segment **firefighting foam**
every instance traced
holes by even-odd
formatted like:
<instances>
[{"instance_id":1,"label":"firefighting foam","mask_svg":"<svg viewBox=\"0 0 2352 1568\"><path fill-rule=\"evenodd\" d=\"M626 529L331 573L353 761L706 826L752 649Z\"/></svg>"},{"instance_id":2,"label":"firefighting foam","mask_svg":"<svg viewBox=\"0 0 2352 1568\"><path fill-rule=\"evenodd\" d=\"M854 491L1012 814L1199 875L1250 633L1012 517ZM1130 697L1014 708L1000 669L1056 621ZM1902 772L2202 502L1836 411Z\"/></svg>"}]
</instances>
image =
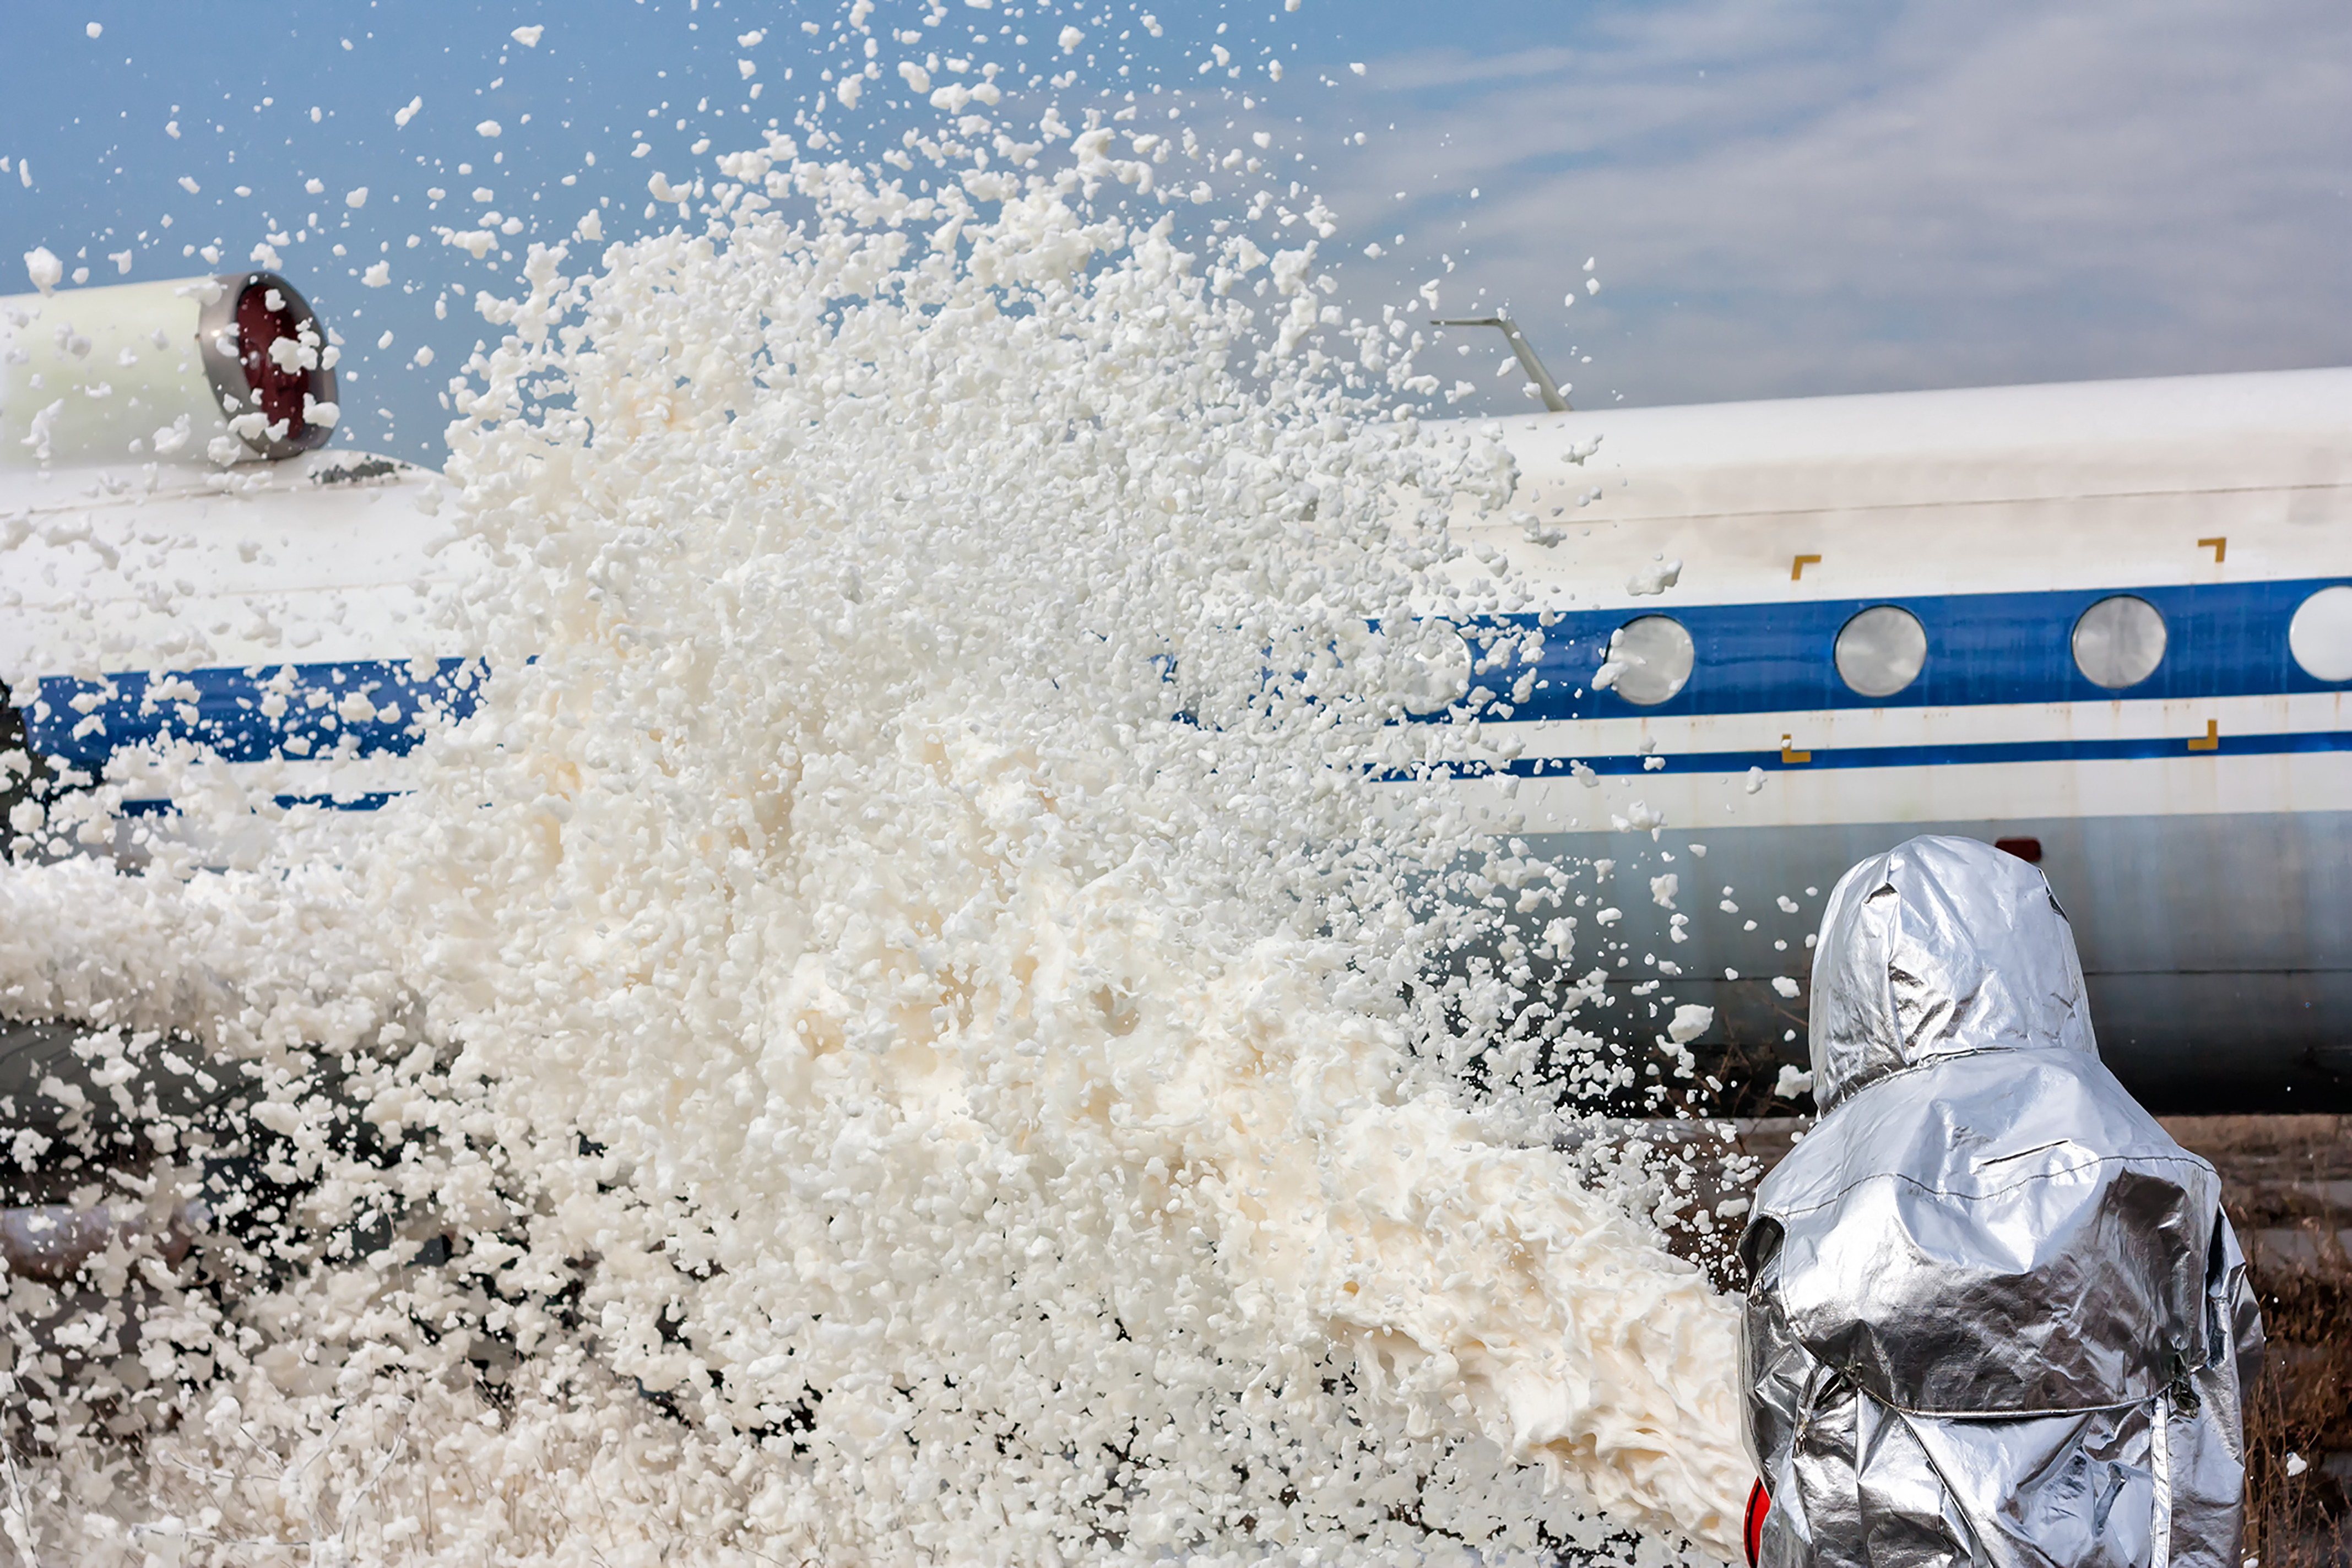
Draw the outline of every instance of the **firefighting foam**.
<instances>
[{"instance_id":1,"label":"firefighting foam","mask_svg":"<svg viewBox=\"0 0 2352 1568\"><path fill-rule=\"evenodd\" d=\"M488 672L463 713L425 711L415 787L352 835L222 782L198 747L148 760L180 779L181 832L114 817L103 786L82 798L84 840L137 842L132 863L26 853L0 875L0 978L18 1016L87 1019L100 1082L189 1081L201 1100L106 1197L125 1220L89 1281L12 1281L16 1454L0 1504L19 1547L85 1561L206 1561L276 1542L321 1561L986 1561L1507 1558L1633 1529L1649 1554L1726 1552L1748 1473L1735 1429L1732 1313L1612 1179L1558 1154L1540 1061L1583 1040L1514 949L1566 883L1458 798L1381 783L1492 755L1475 723L1406 723L1460 643L1410 631L1523 609L1517 576L1466 557L1448 519L1508 495L1508 458L1478 434L1427 433L1388 402L1415 376L1402 319L1343 322L1327 304L1311 224L1270 251L1160 200L1195 132L1010 101L918 140L922 185L805 128L719 159L702 223L625 244L533 246L452 425L447 548L467 564L430 612ZM216 854L257 812L285 828L261 850Z\"/></svg>"}]
</instances>

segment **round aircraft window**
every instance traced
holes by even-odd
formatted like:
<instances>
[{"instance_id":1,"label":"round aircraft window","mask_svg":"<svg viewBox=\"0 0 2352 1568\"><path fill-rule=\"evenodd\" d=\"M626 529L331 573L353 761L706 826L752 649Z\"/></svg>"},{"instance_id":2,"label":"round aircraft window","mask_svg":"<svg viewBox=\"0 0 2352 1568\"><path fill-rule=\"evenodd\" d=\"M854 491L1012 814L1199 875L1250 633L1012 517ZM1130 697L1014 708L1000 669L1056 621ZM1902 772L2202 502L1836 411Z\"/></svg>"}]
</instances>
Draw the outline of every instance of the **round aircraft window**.
<instances>
[{"instance_id":1,"label":"round aircraft window","mask_svg":"<svg viewBox=\"0 0 2352 1568\"><path fill-rule=\"evenodd\" d=\"M1834 660L1839 675L1853 691L1866 697L1884 698L1903 691L1917 678L1927 656L1927 640L1922 624L1910 612L1891 604L1868 608L1853 616L1839 632L1834 644Z\"/></svg>"},{"instance_id":2,"label":"round aircraft window","mask_svg":"<svg viewBox=\"0 0 2352 1568\"><path fill-rule=\"evenodd\" d=\"M2352 681L2352 586L2336 585L2320 590L2309 596L2295 612L2289 627L2289 648L2297 664L2313 679L2331 683Z\"/></svg>"},{"instance_id":3,"label":"round aircraft window","mask_svg":"<svg viewBox=\"0 0 2352 1568\"><path fill-rule=\"evenodd\" d=\"M2084 612L2075 624L2072 637L2073 655L2079 670L2089 680L2110 690L2134 686L2152 674L2163 659L2168 637L2161 613L2147 601L2131 595L2116 595L2099 601Z\"/></svg>"},{"instance_id":4,"label":"round aircraft window","mask_svg":"<svg viewBox=\"0 0 2352 1568\"><path fill-rule=\"evenodd\" d=\"M1695 664L1695 647L1689 633L1676 620L1665 615L1647 615L1623 624L1612 634L1601 674L1595 675L1595 687L1604 686L1638 706L1654 706L1671 699L1685 685Z\"/></svg>"}]
</instances>

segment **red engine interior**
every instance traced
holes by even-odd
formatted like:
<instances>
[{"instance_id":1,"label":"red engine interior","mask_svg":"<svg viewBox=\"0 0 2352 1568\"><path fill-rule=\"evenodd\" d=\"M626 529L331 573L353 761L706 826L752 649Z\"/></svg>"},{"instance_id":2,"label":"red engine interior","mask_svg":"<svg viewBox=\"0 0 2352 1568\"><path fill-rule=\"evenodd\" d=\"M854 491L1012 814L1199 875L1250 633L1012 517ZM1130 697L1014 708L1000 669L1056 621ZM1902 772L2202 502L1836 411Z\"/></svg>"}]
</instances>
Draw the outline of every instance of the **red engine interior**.
<instances>
[{"instance_id":1,"label":"red engine interior","mask_svg":"<svg viewBox=\"0 0 2352 1568\"><path fill-rule=\"evenodd\" d=\"M268 350L279 340L299 339L299 318L281 294L279 308L272 310L268 300L272 288L268 284L251 283L238 296L235 312L243 372L259 404L259 410L271 423L287 421L287 440L298 441L308 429L303 417L303 394L311 389L311 371L304 368L281 369Z\"/></svg>"}]
</instances>

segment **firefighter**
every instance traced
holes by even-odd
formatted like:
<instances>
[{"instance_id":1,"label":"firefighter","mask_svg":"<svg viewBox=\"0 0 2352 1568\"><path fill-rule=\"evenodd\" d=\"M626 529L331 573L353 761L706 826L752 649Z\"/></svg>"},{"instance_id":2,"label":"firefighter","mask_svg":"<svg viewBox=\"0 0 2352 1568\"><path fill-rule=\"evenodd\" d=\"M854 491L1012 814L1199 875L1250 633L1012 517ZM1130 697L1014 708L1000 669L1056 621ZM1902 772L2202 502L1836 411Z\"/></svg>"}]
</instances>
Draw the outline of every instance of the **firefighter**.
<instances>
[{"instance_id":1,"label":"firefighter","mask_svg":"<svg viewBox=\"0 0 2352 1568\"><path fill-rule=\"evenodd\" d=\"M2260 1363L2262 1327L2213 1168L2170 1138L2099 1061L2072 929L2041 872L1978 841L1929 835L1855 865L1832 893L1815 951L1809 1046L1820 1121L1763 1183L1739 1250L1750 1282L1741 1338L1748 1442L1762 1479L1750 1508L1749 1552L1763 1566L1958 1564L2053 1568L2239 1568L2244 1465L2241 1396Z\"/></svg>"}]
</instances>

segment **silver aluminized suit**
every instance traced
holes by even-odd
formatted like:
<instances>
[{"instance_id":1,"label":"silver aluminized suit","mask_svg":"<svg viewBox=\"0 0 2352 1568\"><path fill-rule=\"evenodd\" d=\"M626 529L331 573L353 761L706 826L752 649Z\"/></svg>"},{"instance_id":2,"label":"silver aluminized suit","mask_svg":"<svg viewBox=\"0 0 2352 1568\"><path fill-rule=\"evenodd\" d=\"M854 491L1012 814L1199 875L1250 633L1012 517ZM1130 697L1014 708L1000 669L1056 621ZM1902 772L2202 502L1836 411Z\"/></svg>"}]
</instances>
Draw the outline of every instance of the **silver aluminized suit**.
<instances>
[{"instance_id":1,"label":"silver aluminized suit","mask_svg":"<svg viewBox=\"0 0 2352 1568\"><path fill-rule=\"evenodd\" d=\"M2211 1166L2179 1146L2099 1062L2070 925L2039 870L1974 840L1924 836L1853 867L1832 893L1814 958L1810 1051L1821 1121L1762 1184L1740 1249L1750 1282L1741 1342L1748 1444L1770 1499L1759 1559L1768 1568L1818 1564L2239 1568L2243 1464L2240 1390L2260 1362L2262 1328Z\"/></svg>"}]
</instances>

